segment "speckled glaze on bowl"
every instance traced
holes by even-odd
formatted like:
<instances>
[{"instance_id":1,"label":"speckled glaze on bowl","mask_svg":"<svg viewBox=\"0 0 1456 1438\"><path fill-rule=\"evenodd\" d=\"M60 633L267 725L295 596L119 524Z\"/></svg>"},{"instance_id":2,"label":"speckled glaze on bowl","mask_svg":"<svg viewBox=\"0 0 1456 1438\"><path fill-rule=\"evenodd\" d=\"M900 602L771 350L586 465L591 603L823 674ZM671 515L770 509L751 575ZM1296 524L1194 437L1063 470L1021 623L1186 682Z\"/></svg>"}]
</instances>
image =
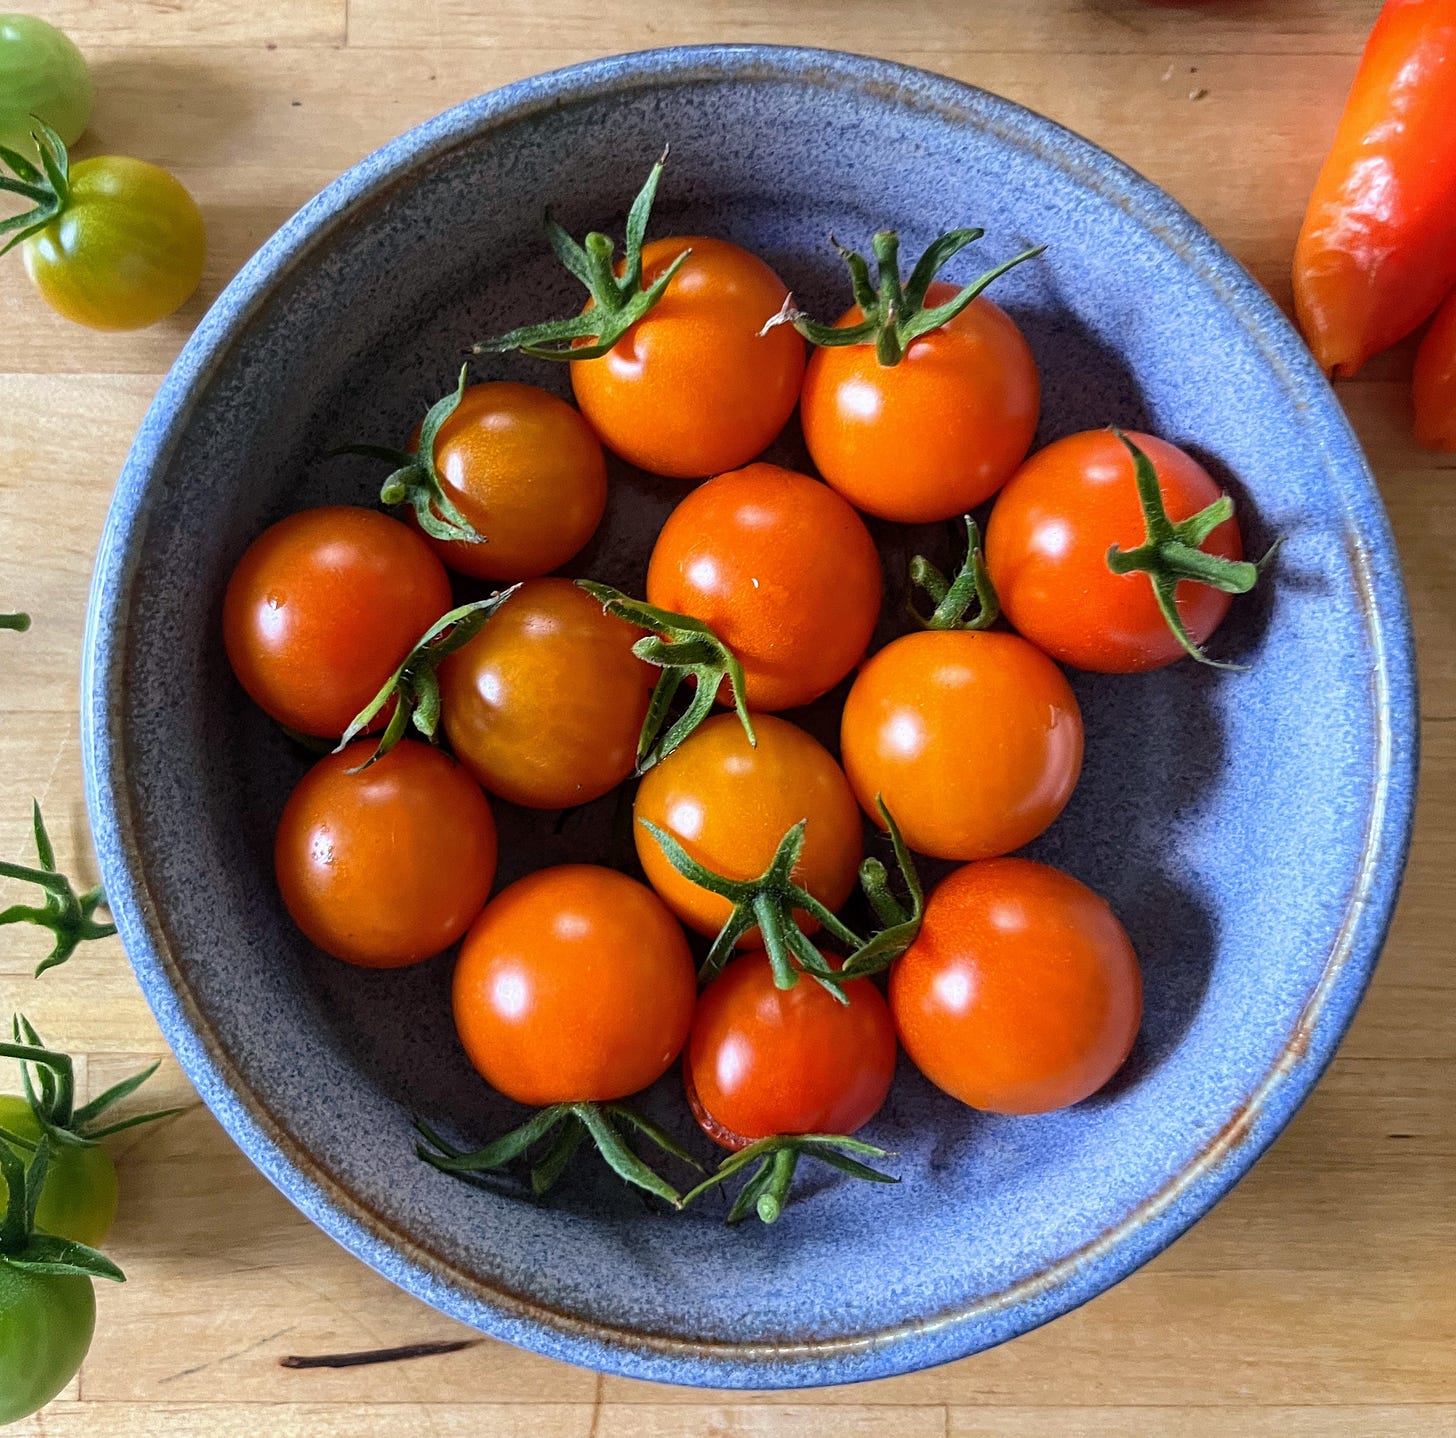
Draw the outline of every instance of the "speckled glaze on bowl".
<instances>
[{"instance_id":1,"label":"speckled glaze on bowl","mask_svg":"<svg viewBox=\"0 0 1456 1438\"><path fill-rule=\"evenodd\" d=\"M1416 736L1411 640L1396 558L1369 472L1332 394L1277 308L1180 207L1113 158L1016 105L932 75L874 60L803 50L711 47L606 59L494 91L408 133L340 178L271 239L213 306L161 389L119 482L91 593L83 704L88 793L104 879L132 962L166 1035L204 1099L263 1172L326 1232L399 1285L482 1330L555 1357L644 1378L712 1386L787 1387L873 1378L945 1361L1011 1338L1104 1290L1163 1248L1229 1189L1285 1124L1331 1057L1370 977L1397 893L1412 813ZM897 1151L903 1186L875 1190L815 1177L777 1228L726 1231L717 1208L668 1219L588 1165L546 1203L449 1180L413 1158L409 1120L424 1113L463 1139L483 1139L519 1114L473 1078L450 1032L447 956L405 973L360 973L318 955L292 930L273 892L271 827L303 759L241 700L219 645L219 602L229 567L264 523L308 503L368 500L379 477L361 461L318 462L325 448L352 437L396 442L449 382L470 340L578 303L539 236L546 201L576 230L620 217L646 166L668 138L674 147L653 233L721 232L765 254L812 309L833 313L845 292L825 235L859 241L893 223L914 253L941 227L980 222L990 233L958 273L1044 240L1049 253L1000 282L996 296L1026 328L1046 382L1041 440L1110 421L1152 429L1193 449L1238 495L1251 551L1285 535L1274 581L1237 606L1214 645L1252 667L1233 676L1188 665L1126 680L1076 676L1087 723L1087 773L1068 811L1031 853L1063 865L1111 898L1145 962L1148 1016L1133 1059L1109 1090L1071 1111L1028 1120L975 1116L904 1070L870 1136ZM630 585L679 487L617 467L607 524L577 566ZM610 856L611 800L570 816L503 814L503 878L569 855ZM894 632L904 554L946 535L878 527L891 588L881 639ZM566 390L560 370L515 359L480 366ZM660 1118L686 1132L674 1073L648 1099ZM805 721L832 736L832 701ZM802 458L794 432L773 453Z\"/></svg>"}]
</instances>

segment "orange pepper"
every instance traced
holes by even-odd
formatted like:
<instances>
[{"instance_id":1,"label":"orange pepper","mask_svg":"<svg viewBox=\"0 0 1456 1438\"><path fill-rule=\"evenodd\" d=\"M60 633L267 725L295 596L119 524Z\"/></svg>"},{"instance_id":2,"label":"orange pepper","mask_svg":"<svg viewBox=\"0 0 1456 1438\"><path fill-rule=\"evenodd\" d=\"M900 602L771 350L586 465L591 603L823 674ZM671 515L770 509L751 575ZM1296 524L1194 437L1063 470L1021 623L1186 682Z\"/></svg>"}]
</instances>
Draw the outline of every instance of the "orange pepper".
<instances>
[{"instance_id":1,"label":"orange pepper","mask_svg":"<svg viewBox=\"0 0 1456 1438\"><path fill-rule=\"evenodd\" d=\"M1426 319L1456 282L1456 0L1387 0L1369 39L1329 155L1317 181L1294 254L1294 287L1297 316L1317 360L1329 372L1352 375L1370 356L1401 339Z\"/></svg>"},{"instance_id":2,"label":"orange pepper","mask_svg":"<svg viewBox=\"0 0 1456 1438\"><path fill-rule=\"evenodd\" d=\"M1454 290L1437 313L1417 352L1413 378L1413 392L1416 420L1416 438L1426 448L1456 452L1456 290Z\"/></svg>"}]
</instances>

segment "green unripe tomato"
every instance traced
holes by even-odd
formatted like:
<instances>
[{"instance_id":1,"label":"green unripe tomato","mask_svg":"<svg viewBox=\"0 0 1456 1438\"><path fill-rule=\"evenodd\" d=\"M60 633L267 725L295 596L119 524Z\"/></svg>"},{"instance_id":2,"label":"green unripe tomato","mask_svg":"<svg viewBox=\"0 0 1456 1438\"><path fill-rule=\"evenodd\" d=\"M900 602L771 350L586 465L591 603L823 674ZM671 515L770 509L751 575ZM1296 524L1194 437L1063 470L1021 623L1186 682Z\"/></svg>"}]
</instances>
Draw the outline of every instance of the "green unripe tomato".
<instances>
[{"instance_id":1,"label":"green unripe tomato","mask_svg":"<svg viewBox=\"0 0 1456 1438\"><path fill-rule=\"evenodd\" d=\"M95 1325L95 1301L92 1282L88 1277L37 1273L23 1270L0 1258L0 1424L8 1424L31 1414L55 1397L78 1371L90 1346Z\"/></svg>"},{"instance_id":2,"label":"green unripe tomato","mask_svg":"<svg viewBox=\"0 0 1456 1438\"><path fill-rule=\"evenodd\" d=\"M113 1160L103 1147L52 1144L46 1176L34 1224L39 1231L99 1248L109 1232L117 1210L118 1180ZM17 1095L0 1095L0 1127L31 1141L38 1140L41 1131L27 1100ZM0 1205L8 1191L5 1182L0 1176Z\"/></svg>"},{"instance_id":3,"label":"green unripe tomato","mask_svg":"<svg viewBox=\"0 0 1456 1438\"><path fill-rule=\"evenodd\" d=\"M23 14L0 14L0 143L31 157L36 153L30 135L32 114L50 124L70 147L85 130L91 112L92 88L86 61L74 43L58 29L35 16Z\"/></svg>"}]
</instances>

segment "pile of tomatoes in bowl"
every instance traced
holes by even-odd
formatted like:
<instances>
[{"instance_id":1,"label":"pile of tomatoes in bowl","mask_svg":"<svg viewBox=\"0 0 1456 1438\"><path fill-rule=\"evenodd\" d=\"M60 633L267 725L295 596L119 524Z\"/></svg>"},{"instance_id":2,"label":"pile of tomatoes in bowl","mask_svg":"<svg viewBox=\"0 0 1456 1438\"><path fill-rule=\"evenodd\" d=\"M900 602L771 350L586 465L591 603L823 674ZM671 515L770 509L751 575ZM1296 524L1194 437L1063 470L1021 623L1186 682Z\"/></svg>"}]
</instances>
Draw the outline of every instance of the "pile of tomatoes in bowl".
<instances>
[{"instance_id":1,"label":"pile of tomatoes in bowl","mask_svg":"<svg viewBox=\"0 0 1456 1438\"><path fill-rule=\"evenodd\" d=\"M287 799L275 839L282 901L306 938L335 959L381 970L419 963L460 943L451 996L460 1045L485 1082L533 1114L472 1151L419 1122L420 1158L464 1177L514 1169L544 1193L588 1140L620 1177L678 1208L720 1184L736 1185L728 1218L778 1218L799 1163L814 1159L862 1181L893 1182L885 1152L858 1136L887 1100L899 1050L951 1097L982 1111L1032 1115L1078 1103L1105 1085L1129 1055L1142 1017L1139 964L1108 904L1068 873L1013 855L1058 819L1083 764L1083 721L1061 665L1115 674L1210 658L1202 646L1262 567L1244 559L1232 503L1194 458L1152 435L1109 430L1072 434L1029 456L1041 403L1035 358L1015 322L982 292L1033 249L960 286L938 275L981 231L949 231L903 276L894 232L875 235L871 260L842 247L854 303L832 324L804 315L768 264L735 244L705 236L646 239L661 160L629 210L623 251L598 232L579 243L548 218L549 244L590 295L579 314L484 340L476 351L569 365L576 406L522 381L471 383L467 367L403 446L349 445L384 466L380 508L332 506L295 513L259 534L235 567L223 605L224 645L251 700L320 756ZM559 575L595 534L609 499L605 452L683 486L634 592ZM556 863L495 893L498 805L563 812L616 792L623 821L613 863ZM903 633L868 653L886 618L884 559L862 515L893 525L953 521L966 536L965 562L951 576L917 556L908 576L924 599L895 616ZM677 1135L630 1102L681 1059L685 1113L730 1156L704 1177ZM791 717L845 683L837 757ZM816 477L759 460L797 410ZM956 865L925 894L915 856Z\"/></svg>"}]
</instances>

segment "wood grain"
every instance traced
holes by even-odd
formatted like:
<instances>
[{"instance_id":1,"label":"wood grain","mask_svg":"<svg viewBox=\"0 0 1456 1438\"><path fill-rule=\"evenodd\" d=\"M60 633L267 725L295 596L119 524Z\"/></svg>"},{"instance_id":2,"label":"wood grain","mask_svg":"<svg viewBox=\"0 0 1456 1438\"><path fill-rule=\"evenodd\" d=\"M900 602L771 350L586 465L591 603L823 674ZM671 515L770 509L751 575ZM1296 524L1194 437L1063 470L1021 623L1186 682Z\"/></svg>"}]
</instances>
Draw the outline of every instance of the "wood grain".
<instances>
[{"instance_id":1,"label":"wood grain","mask_svg":"<svg viewBox=\"0 0 1456 1438\"><path fill-rule=\"evenodd\" d=\"M112 1247L130 1282L100 1290L98 1336L80 1379L41 1416L10 1430L26 1437L364 1438L409 1433L498 1438L542 1431L568 1438L656 1438L667 1434L1016 1438L1436 1436L1456 1428L1456 966L1450 962L1456 844L1456 460L1422 454L1409 437L1406 345L1340 392L1375 469L1405 563L1421 660L1424 768L1416 837L1401 908L1369 997L1328 1076L1268 1156L1216 1212L1140 1273L1079 1311L994 1352L918 1376L809 1394L703 1394L599 1377L490 1342L447 1356L356 1370L281 1370L279 1357L457 1337L463 1330L394 1289L316 1231L257 1174L195 1100L170 1057L150 1089L149 1102L193 1105L155 1130L117 1140L124 1200ZM134 152L174 167L200 198L213 246L203 292L173 321L136 336L102 336L69 328L41 307L14 262L0 272L0 604L33 612L30 634L0 633L0 855L27 854L30 797L43 799L63 866L91 873L76 742L76 681L89 573L115 474L160 377L209 301L281 220L345 167L408 126L489 86L594 55L703 39L834 45L927 65L1030 104L1124 156L1199 215L1282 302L1299 214L1376 6L1373 0L1216 0L1197 6L1021 0L807 0L791 6L760 0L660 0L652 7L556 0L51 0L31 6L70 30L92 58L99 98L85 153ZM115 940L93 945L64 970L33 980L44 936L9 932L0 955L0 1012L22 1007L44 1033L82 1055L81 1080L96 1089L165 1051Z\"/></svg>"}]
</instances>

